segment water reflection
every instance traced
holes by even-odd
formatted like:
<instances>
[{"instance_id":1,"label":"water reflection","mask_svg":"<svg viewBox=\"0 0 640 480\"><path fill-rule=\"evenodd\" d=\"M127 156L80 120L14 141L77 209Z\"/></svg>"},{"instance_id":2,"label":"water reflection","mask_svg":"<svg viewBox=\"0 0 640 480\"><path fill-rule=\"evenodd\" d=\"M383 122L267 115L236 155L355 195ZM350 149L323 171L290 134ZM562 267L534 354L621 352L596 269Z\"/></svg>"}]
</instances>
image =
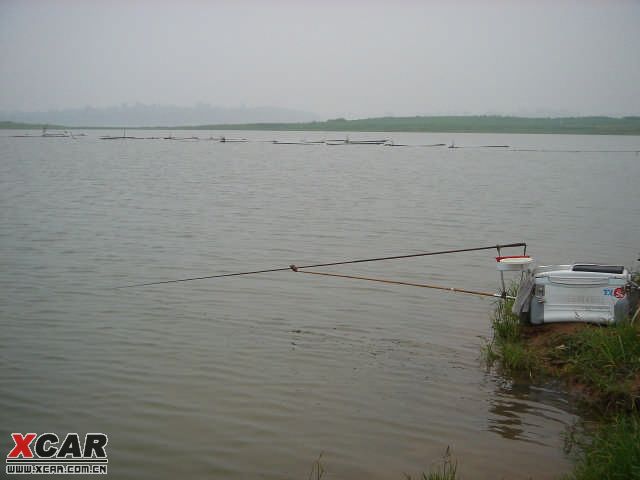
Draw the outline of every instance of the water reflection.
<instances>
[{"instance_id":1,"label":"water reflection","mask_svg":"<svg viewBox=\"0 0 640 480\"><path fill-rule=\"evenodd\" d=\"M538 385L533 383L529 379L513 378L507 378L493 374L491 380L495 385L494 395L489 401L488 430L510 440L517 440L540 445L547 445L548 422L563 424L566 428L575 423L576 408L569 400L565 388L557 382Z\"/></svg>"}]
</instances>

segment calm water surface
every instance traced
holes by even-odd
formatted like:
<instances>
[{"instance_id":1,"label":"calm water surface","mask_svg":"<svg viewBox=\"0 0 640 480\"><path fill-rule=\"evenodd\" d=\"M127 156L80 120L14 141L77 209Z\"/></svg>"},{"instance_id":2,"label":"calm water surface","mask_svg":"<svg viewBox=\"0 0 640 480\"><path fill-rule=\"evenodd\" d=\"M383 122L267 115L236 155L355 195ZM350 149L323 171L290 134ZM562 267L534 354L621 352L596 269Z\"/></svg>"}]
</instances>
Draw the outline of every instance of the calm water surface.
<instances>
[{"instance_id":1,"label":"calm water surface","mask_svg":"<svg viewBox=\"0 0 640 480\"><path fill-rule=\"evenodd\" d=\"M488 334L492 300L414 288L331 279L289 272L121 290L111 288L123 284L299 264L527 240L530 253L543 263L582 261L632 264L640 248L639 156L632 152L570 152L557 150L640 150L639 137L594 136L393 134L396 143L450 143L470 147L505 143L527 151L363 146L329 146L171 141L101 141L96 131L75 140L0 138L0 450L9 451L9 432L107 432L110 471L114 478L303 479L321 452L327 479L397 479L429 469L451 445L464 478L548 479L568 470L572 464L563 451L563 435L579 418L560 387L517 383L483 367L480 350ZM495 291L498 285L492 251L331 268L332 271ZM324 134L248 132L233 134L254 140L322 138ZM380 134L351 134L351 138L378 138Z\"/></svg>"}]
</instances>

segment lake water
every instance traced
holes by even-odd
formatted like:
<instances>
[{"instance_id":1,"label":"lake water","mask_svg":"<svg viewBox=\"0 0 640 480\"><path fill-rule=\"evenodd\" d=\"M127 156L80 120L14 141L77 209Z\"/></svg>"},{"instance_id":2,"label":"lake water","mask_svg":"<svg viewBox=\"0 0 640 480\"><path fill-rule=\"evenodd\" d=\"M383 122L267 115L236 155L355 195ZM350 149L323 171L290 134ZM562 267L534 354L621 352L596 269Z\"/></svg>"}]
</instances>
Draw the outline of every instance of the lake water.
<instances>
[{"instance_id":1,"label":"lake water","mask_svg":"<svg viewBox=\"0 0 640 480\"><path fill-rule=\"evenodd\" d=\"M351 139L391 137L399 144L455 143L463 149L367 146L279 145L257 141L343 138L345 134L249 132L226 132L227 137L248 137L250 144L156 140L104 141L95 130L73 139L0 137L0 450L9 452L11 432L107 432L110 474L115 478L305 479L319 454L328 479L400 479L432 468L450 445L464 479L548 479L568 470L572 463L563 451L564 433L580 419L561 387L517 383L482 365L481 348L490 332L492 300L419 288L378 284L287 272L125 289L111 288L126 284L300 264L526 241L539 263L602 262L632 265L640 250L639 137L439 134L350 134ZM493 251L326 268L327 271L493 291L499 289ZM478 147L505 143L520 151ZM148 137L158 132L134 132Z\"/></svg>"}]
</instances>

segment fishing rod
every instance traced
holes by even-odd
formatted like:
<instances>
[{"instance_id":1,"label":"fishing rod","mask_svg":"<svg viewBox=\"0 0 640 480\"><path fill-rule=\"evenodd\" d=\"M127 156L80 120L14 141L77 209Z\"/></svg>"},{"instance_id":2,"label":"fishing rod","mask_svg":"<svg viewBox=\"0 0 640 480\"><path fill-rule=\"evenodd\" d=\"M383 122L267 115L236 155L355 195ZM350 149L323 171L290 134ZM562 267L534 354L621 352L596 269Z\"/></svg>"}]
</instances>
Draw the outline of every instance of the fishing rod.
<instances>
[{"instance_id":1,"label":"fishing rod","mask_svg":"<svg viewBox=\"0 0 640 480\"><path fill-rule=\"evenodd\" d=\"M114 287L118 289L150 286L157 285L201 280L219 278L250 275L256 274L278 272L332 266L370 262L421 257L448 254L496 249L499 255L502 248L523 247L526 255L527 244L524 242L516 242L518 243L500 244L487 246L447 250L382 257L337 261L325 263L319 263L299 266L291 265L287 267L283 267L241 272L229 273L187 278L168 280L136 284Z\"/></svg>"},{"instance_id":2,"label":"fishing rod","mask_svg":"<svg viewBox=\"0 0 640 480\"><path fill-rule=\"evenodd\" d=\"M410 286L448 291L455 293L461 293L489 297L505 299L515 299L516 297L509 295L507 295L505 289L501 294L488 292L464 289L453 287L446 287L437 285L423 284L393 280L359 276L340 274L325 272L304 271L294 265L290 265L290 269L296 272L322 276L366 281L397 285Z\"/></svg>"}]
</instances>

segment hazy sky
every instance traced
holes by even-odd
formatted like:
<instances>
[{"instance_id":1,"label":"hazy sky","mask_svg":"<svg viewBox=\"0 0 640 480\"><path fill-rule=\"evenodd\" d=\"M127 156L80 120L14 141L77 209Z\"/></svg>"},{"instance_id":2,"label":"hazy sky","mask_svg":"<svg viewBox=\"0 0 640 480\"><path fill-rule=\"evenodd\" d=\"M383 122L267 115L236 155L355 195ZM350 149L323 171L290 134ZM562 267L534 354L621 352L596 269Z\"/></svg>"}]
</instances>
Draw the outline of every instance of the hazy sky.
<instances>
[{"instance_id":1,"label":"hazy sky","mask_svg":"<svg viewBox=\"0 0 640 480\"><path fill-rule=\"evenodd\" d=\"M42 110L132 103L186 105L202 102L217 106L278 106L315 112L323 117L476 113L527 114L583 114L640 115L640 1L408 1L321 0L203 1L110 1L0 0L0 110Z\"/></svg>"}]
</instances>

